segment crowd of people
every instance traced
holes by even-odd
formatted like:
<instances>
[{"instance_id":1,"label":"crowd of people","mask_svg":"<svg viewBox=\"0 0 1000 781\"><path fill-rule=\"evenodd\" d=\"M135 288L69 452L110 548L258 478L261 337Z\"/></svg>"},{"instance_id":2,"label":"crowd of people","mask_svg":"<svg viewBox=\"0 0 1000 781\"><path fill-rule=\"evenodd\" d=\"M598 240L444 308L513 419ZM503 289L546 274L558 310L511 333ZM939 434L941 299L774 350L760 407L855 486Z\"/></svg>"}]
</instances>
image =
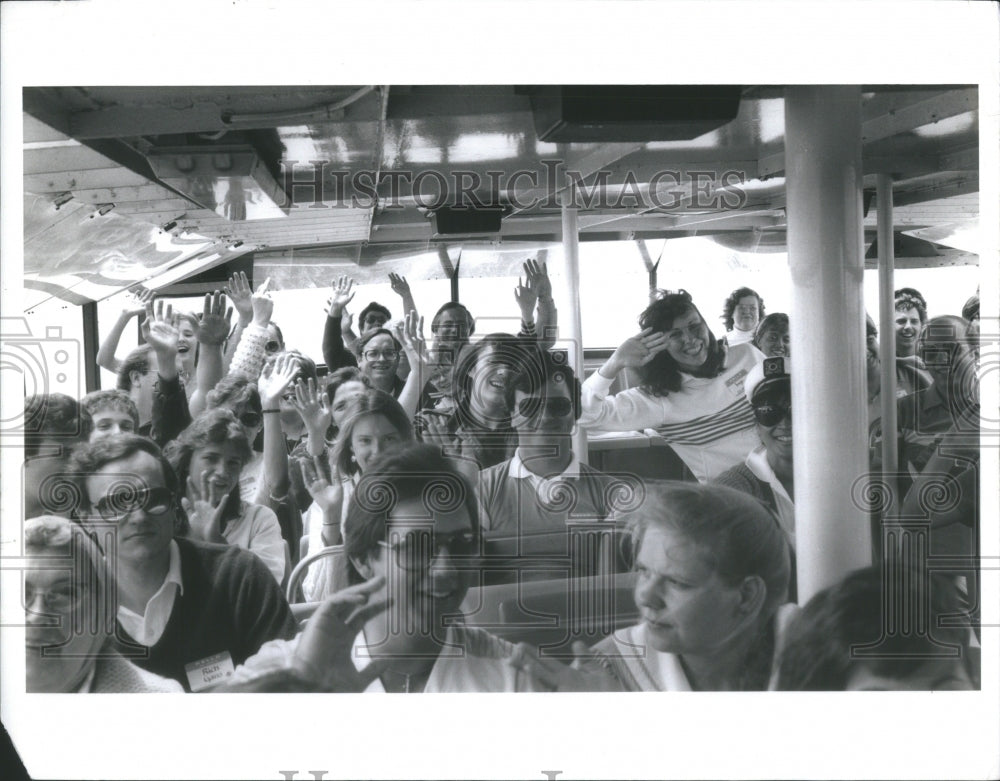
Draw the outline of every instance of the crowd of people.
<instances>
[{"instance_id":1,"label":"crowd of people","mask_svg":"<svg viewBox=\"0 0 1000 781\"><path fill-rule=\"evenodd\" d=\"M376 301L349 315L356 290L347 276L334 280L323 333L324 368L283 340L266 280L254 290L243 273L205 299L201 314L182 313L145 291L117 320L98 354L98 363L118 375L117 389L92 391L80 400L55 394L25 400L24 534L29 692L252 691L404 692L976 688L978 574L974 565L920 581L931 596L901 590L903 597L930 610L925 626L938 627L937 616L965 615L965 623L921 635L893 634L883 654L864 657L853 650L885 639L883 567L853 572L800 607L797 603L790 324L787 313L765 313L763 297L748 287L734 290L723 306L724 336L718 339L687 291L658 291L638 319L639 329L587 378L577 377L565 352L555 348L558 316L545 264L528 260L514 297L522 318L520 332L476 335L476 316L458 301L445 302L431 319L429 344L406 278L390 275L403 317ZM896 292L896 385L902 508L929 521L932 553L975 561L978 535L978 449L967 436L978 431L978 300L958 315L929 318L920 292L907 288ZM462 620L468 590L487 583L538 580L530 543L575 529L611 530L634 577L634 624L557 656ZM648 431L674 450L695 479L685 482L607 475L581 461L572 444L577 431ZM867 350L872 469L879 466L880 365L877 330L869 317ZM959 499L928 508L928 483L944 474ZM144 343L120 359L116 354L121 334L139 316ZM517 539L499 572L488 573L490 544ZM610 393L625 369L640 382ZM572 569L574 577L600 574L592 562ZM305 621L288 601L310 604ZM946 659L931 651L944 645L956 651Z\"/></svg>"}]
</instances>

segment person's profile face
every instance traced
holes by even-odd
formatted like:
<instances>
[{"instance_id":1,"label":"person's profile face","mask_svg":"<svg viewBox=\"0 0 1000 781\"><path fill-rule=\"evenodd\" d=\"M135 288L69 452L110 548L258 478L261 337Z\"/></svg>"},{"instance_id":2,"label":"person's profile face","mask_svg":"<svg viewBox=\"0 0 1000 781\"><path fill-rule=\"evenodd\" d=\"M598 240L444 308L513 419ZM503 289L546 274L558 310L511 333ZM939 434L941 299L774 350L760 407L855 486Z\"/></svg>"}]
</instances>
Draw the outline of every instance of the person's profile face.
<instances>
[{"instance_id":1,"label":"person's profile face","mask_svg":"<svg viewBox=\"0 0 1000 781\"><path fill-rule=\"evenodd\" d=\"M96 522L114 524L116 532L116 556L121 560L139 564L166 554L173 536L176 500L167 489L161 464L153 455L139 451L123 459L107 463L85 479L86 498L90 506L90 518Z\"/></svg>"},{"instance_id":2,"label":"person's profile face","mask_svg":"<svg viewBox=\"0 0 1000 781\"><path fill-rule=\"evenodd\" d=\"M634 595L650 644L658 651L676 654L705 655L718 653L739 627L739 588L725 585L709 563L709 558L702 547L677 531L650 524L644 532L636 561L637 578Z\"/></svg>"}]
</instances>

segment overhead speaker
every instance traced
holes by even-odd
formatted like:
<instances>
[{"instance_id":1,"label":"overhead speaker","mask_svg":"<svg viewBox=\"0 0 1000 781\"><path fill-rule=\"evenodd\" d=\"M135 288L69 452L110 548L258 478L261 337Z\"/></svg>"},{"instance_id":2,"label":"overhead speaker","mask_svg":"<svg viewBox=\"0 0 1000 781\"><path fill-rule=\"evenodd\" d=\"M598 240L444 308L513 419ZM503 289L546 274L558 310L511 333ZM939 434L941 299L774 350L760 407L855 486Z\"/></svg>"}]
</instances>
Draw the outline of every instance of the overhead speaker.
<instances>
[{"instance_id":1,"label":"overhead speaker","mask_svg":"<svg viewBox=\"0 0 1000 781\"><path fill-rule=\"evenodd\" d=\"M518 88L530 95L537 136L543 142L558 142L672 141L693 139L729 123L738 115L742 86L724 85L691 86L687 85L572 85Z\"/></svg>"},{"instance_id":2,"label":"overhead speaker","mask_svg":"<svg viewBox=\"0 0 1000 781\"><path fill-rule=\"evenodd\" d=\"M488 206L476 207L466 206L460 207L447 206L436 209L431 216L433 232L435 236L496 234L500 232L504 208L499 206Z\"/></svg>"}]
</instances>

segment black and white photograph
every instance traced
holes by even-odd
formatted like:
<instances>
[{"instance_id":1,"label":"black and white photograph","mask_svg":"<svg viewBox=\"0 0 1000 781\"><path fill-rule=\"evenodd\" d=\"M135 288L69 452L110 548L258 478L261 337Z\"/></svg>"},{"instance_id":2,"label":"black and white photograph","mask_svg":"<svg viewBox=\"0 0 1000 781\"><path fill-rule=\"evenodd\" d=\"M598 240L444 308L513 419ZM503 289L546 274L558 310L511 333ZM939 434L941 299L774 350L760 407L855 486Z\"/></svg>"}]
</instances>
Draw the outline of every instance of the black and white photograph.
<instances>
[{"instance_id":1,"label":"black and white photograph","mask_svg":"<svg viewBox=\"0 0 1000 781\"><path fill-rule=\"evenodd\" d=\"M988 778L1000 776L998 451L1000 440L1000 14L990 3L456 2L129 4L100 0L75 3L4 3L3 13L0 496L0 712L18 778Z\"/></svg>"}]
</instances>

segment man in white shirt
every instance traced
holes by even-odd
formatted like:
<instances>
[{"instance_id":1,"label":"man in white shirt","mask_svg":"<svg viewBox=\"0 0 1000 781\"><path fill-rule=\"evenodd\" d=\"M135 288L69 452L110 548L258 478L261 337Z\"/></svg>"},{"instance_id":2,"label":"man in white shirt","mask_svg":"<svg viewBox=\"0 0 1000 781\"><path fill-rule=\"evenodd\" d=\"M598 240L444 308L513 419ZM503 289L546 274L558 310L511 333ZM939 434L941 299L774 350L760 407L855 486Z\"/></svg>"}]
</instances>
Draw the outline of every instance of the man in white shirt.
<instances>
[{"instance_id":1,"label":"man in white shirt","mask_svg":"<svg viewBox=\"0 0 1000 781\"><path fill-rule=\"evenodd\" d=\"M84 514L101 536L105 551L113 563L118 582L117 650L140 667L181 683L187 691L200 691L226 677L268 639L294 636L296 625L287 603L266 566L253 554L235 547L196 542L182 537L175 538L178 488L176 476L156 444L143 436L123 435L88 444L74 453L74 472L78 475Z\"/></svg>"}]
</instances>

